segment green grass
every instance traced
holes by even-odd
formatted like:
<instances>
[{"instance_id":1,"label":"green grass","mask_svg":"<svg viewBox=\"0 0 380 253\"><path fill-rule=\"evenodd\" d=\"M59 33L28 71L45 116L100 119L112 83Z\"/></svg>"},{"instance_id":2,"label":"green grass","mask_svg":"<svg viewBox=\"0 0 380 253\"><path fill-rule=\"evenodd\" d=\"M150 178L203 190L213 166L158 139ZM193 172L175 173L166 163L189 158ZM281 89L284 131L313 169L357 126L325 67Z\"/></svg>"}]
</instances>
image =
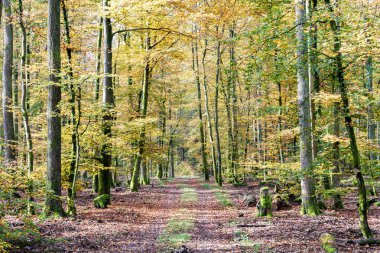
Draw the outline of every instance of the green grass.
<instances>
[{"instance_id":1,"label":"green grass","mask_svg":"<svg viewBox=\"0 0 380 253\"><path fill-rule=\"evenodd\" d=\"M168 226L167 224L166 232L171 234L180 233L186 232L190 230L194 227L194 223L193 220L189 219L185 220L177 219L172 219L174 220L169 221Z\"/></svg>"},{"instance_id":2,"label":"green grass","mask_svg":"<svg viewBox=\"0 0 380 253\"><path fill-rule=\"evenodd\" d=\"M242 230L236 230L234 236L234 241L238 243L240 245L244 247L248 247L252 249L252 252L260 252L258 251L262 248L261 247L260 243L255 242L251 240L246 232Z\"/></svg>"},{"instance_id":3,"label":"green grass","mask_svg":"<svg viewBox=\"0 0 380 253\"><path fill-rule=\"evenodd\" d=\"M179 247L192 238L191 234L189 232L193 229L194 225L194 218L190 216L185 218L177 217L174 218L169 221L164 232L164 233L159 236L158 241L161 245L169 249L173 249ZM187 213L184 213L179 216L183 216Z\"/></svg>"},{"instance_id":4,"label":"green grass","mask_svg":"<svg viewBox=\"0 0 380 253\"><path fill-rule=\"evenodd\" d=\"M164 234L159 237L159 242L164 245L171 248L179 247L180 246L191 239L191 235L188 233L182 233L180 234Z\"/></svg>"},{"instance_id":5,"label":"green grass","mask_svg":"<svg viewBox=\"0 0 380 253\"><path fill-rule=\"evenodd\" d=\"M229 199L229 194L225 192L221 191L216 191L215 194L215 196L219 203L224 207L229 207L233 206L233 204L230 198Z\"/></svg>"},{"instance_id":6,"label":"green grass","mask_svg":"<svg viewBox=\"0 0 380 253\"><path fill-rule=\"evenodd\" d=\"M198 201L198 195L196 191L196 189L192 188L185 187L181 189L182 193L181 194L181 202L186 203L197 203Z\"/></svg>"}]
</instances>

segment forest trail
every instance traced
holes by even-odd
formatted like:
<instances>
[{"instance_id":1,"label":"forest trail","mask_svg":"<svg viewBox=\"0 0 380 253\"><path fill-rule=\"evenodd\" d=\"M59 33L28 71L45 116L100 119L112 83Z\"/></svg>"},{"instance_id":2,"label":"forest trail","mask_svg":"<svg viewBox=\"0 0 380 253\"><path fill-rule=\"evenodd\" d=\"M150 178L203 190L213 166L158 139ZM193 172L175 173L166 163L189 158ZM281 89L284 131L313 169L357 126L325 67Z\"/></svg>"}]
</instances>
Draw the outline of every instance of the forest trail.
<instances>
[{"instance_id":1,"label":"forest trail","mask_svg":"<svg viewBox=\"0 0 380 253\"><path fill-rule=\"evenodd\" d=\"M314 218L303 217L299 215L299 206L293 205L291 209L275 212L272 219L256 218L256 207L245 207L241 201L243 194L258 194L259 186L254 184L249 187L236 187L229 185L219 188L213 183L205 183L199 178L181 178L159 182L154 180L152 185L144 186L136 193L112 191L113 198L112 205L106 209L95 209L92 205L93 194L88 190L80 192L77 199L78 211L78 220L63 219L40 221L41 230L46 239L44 244L27 247L27 252L156 252L165 253L180 249L183 244L194 253L221 252L322 252L318 239L320 234L324 232L334 233L337 238L359 238L360 234L357 228L356 211L354 206L350 207L343 211L326 211L324 215ZM370 248L347 244L341 244L343 252L380 252L379 248L374 247ZM376 218L379 214L379 209L373 209L370 222L375 231L379 231L380 226ZM241 227L242 224L255 225L252 227Z\"/></svg>"}]
</instances>

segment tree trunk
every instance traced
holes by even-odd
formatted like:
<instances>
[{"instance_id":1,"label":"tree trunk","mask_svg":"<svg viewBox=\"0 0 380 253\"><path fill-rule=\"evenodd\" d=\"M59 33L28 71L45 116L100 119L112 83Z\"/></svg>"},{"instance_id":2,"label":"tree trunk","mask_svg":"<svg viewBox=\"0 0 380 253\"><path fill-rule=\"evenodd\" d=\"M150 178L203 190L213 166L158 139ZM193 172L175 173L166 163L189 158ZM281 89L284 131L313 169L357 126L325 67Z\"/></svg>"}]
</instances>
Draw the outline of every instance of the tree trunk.
<instances>
[{"instance_id":1,"label":"tree trunk","mask_svg":"<svg viewBox=\"0 0 380 253\"><path fill-rule=\"evenodd\" d=\"M306 19L305 11L306 7L305 0L296 0L296 12L297 34L297 69L298 91L299 126L300 130L300 155L302 179L301 180L301 192L302 204L301 213L307 215L313 216L321 213L318 207L315 193L315 189L313 175L312 152L311 124L310 113L309 86L308 80L307 57L307 41L304 30Z\"/></svg>"},{"instance_id":2,"label":"tree trunk","mask_svg":"<svg viewBox=\"0 0 380 253\"><path fill-rule=\"evenodd\" d=\"M71 157L69 175L68 197L70 203L70 197L76 194L72 191L72 187L74 179L74 174L76 165L77 149L76 123L77 119L76 118L76 96L75 89L73 81L72 52L71 45L71 41L69 24L68 13L67 8L66 10L65 0L61 0L61 4L64 22L65 35L66 51L67 56L68 60L68 66L67 77L69 84L68 83L70 109L71 113L70 117L71 128L72 126L71 135Z\"/></svg>"},{"instance_id":3,"label":"tree trunk","mask_svg":"<svg viewBox=\"0 0 380 253\"><path fill-rule=\"evenodd\" d=\"M205 60L207 52L207 45L208 43L206 38L204 47L202 60L203 78L203 85L205 100L205 105L206 115L209 132L209 136L211 148L214 175L215 175L216 167L216 158L215 153L214 140L212 128L211 116L209 108L209 97L208 82L207 80ZM204 177L205 181L209 181L209 171L207 168L204 172Z\"/></svg>"},{"instance_id":4,"label":"tree trunk","mask_svg":"<svg viewBox=\"0 0 380 253\"><path fill-rule=\"evenodd\" d=\"M219 186L222 186L222 160L221 149L219 131L219 117L218 110L219 88L220 75L221 55L221 43L220 39L218 39L216 57L217 55L216 70L215 91L214 115L215 125L216 148L217 154L217 160L215 178L216 184L217 182ZM218 27L217 25L216 32L217 32L217 36L219 36ZM225 29L222 29L222 33L221 33L223 36L223 30Z\"/></svg>"},{"instance_id":5,"label":"tree trunk","mask_svg":"<svg viewBox=\"0 0 380 253\"><path fill-rule=\"evenodd\" d=\"M47 165L46 188L46 196L44 214L47 216L53 214L57 214L61 216L65 215L60 198L61 196L61 120L59 104L61 100L60 73L61 66L60 47L60 0L48 0L48 45L47 49L48 53L49 80L47 106L47 122L48 126L47 147Z\"/></svg>"},{"instance_id":6,"label":"tree trunk","mask_svg":"<svg viewBox=\"0 0 380 253\"><path fill-rule=\"evenodd\" d=\"M200 137L201 150L202 164L203 168L202 170L205 175L208 171L208 164L205 145L206 145L205 135L203 122L202 101L201 86L200 81L199 66L198 45L197 41L196 41L193 46L192 50L193 60L193 69L195 73L195 80L197 88L197 93L198 115L198 125Z\"/></svg>"},{"instance_id":7,"label":"tree trunk","mask_svg":"<svg viewBox=\"0 0 380 253\"><path fill-rule=\"evenodd\" d=\"M103 19L104 41L104 74L103 97L102 101L103 109L103 118L102 127L103 135L107 136L106 142L102 145L101 152L101 157L103 168L99 172L99 185L98 194L99 196L106 195L110 195L111 183L111 172L109 168L112 164L112 157L110 152L111 144L110 142L112 122L113 118L111 110L114 106L114 100L112 78L112 30L110 17L106 14ZM109 6L109 0L103 0L103 8L105 12ZM108 205L110 198L105 198L105 205Z\"/></svg>"},{"instance_id":8,"label":"tree trunk","mask_svg":"<svg viewBox=\"0 0 380 253\"><path fill-rule=\"evenodd\" d=\"M236 87L237 72L236 67L235 50L235 46L234 42L235 38L235 32L233 27L230 31L230 38L232 42L230 49L230 78L231 98L232 104L231 109L231 116L232 124L231 122L232 130L231 128L232 134L232 157L231 155L233 183L237 183L238 179L237 180L238 161L239 163L238 136L239 132L238 125L238 118L237 120L238 112L238 106L237 102L238 102Z\"/></svg>"},{"instance_id":9,"label":"tree trunk","mask_svg":"<svg viewBox=\"0 0 380 253\"><path fill-rule=\"evenodd\" d=\"M2 96L3 122L4 131L5 153L5 167L12 167L16 166L16 148L14 128L14 123L12 103L12 97L13 93L12 88L12 79L13 57L13 34L12 13L11 4L10 0L3 0L3 6L5 18L4 19L4 54L3 59L2 82L3 87Z\"/></svg>"},{"instance_id":10,"label":"tree trunk","mask_svg":"<svg viewBox=\"0 0 380 253\"><path fill-rule=\"evenodd\" d=\"M29 80L28 69L28 59L29 55L27 42L28 34L26 30L24 22L24 18L23 5L22 0L18 0L19 14L19 22L21 29L22 35L21 70L21 108L22 118L25 135L27 154L28 181L28 192L27 190L28 198L28 202L27 211L29 215L35 214L34 208L32 202L34 201L33 194L33 179L32 175L34 168L34 161L33 144L30 126L29 121L28 106L28 84Z\"/></svg>"},{"instance_id":11,"label":"tree trunk","mask_svg":"<svg viewBox=\"0 0 380 253\"><path fill-rule=\"evenodd\" d=\"M344 79L343 58L341 50L340 23L340 17L335 15L338 8L339 1L334 1L333 6L329 0L325 0L326 4L328 5L329 11L332 17L330 23L331 28L334 34L335 65L335 72L338 82L341 95L342 105L342 109L345 120L345 124L350 142L350 148L353 161L353 166L357 181L359 200L358 210L359 214L359 221L360 229L364 238L372 238L372 233L368 223L368 205L366 193L366 189L363 175L361 169L360 156L356 140L355 131L352 122L352 118L350 113L348 95L348 90Z\"/></svg>"},{"instance_id":12,"label":"tree trunk","mask_svg":"<svg viewBox=\"0 0 380 253\"><path fill-rule=\"evenodd\" d=\"M146 134L145 126L142 126L140 132L138 144L138 154L136 155L134 167L131 180L130 188L131 192L137 192L139 184L139 178L141 162L144 151L144 149ZM146 61L146 65L145 65L143 82L142 97L140 107L140 117L145 119L147 114L148 100L149 91L150 75L150 60L148 54ZM150 36L148 32L146 40L146 51L149 52L151 48L150 41Z\"/></svg>"}]
</instances>

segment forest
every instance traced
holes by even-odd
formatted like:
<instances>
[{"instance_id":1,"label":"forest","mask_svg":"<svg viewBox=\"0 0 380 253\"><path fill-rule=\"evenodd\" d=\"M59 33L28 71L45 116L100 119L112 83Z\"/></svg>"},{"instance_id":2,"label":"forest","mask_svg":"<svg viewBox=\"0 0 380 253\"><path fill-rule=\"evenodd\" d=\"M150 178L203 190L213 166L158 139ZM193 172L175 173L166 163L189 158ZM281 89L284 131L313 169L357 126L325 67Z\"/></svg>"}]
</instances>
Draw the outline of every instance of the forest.
<instances>
[{"instance_id":1,"label":"forest","mask_svg":"<svg viewBox=\"0 0 380 253\"><path fill-rule=\"evenodd\" d=\"M218 252L380 252L380 0L51 0L0 0L1 119L0 124L0 252L171 252L175 253Z\"/></svg>"}]
</instances>

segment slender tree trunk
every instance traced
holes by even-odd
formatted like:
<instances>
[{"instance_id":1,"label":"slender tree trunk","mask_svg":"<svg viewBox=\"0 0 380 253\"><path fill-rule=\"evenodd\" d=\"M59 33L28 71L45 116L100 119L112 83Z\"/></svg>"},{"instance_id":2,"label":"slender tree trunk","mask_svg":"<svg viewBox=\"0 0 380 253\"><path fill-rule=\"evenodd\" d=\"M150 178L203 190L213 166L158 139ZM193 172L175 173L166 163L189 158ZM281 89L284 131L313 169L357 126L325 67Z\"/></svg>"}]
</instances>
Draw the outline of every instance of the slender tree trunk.
<instances>
[{"instance_id":1,"label":"slender tree trunk","mask_svg":"<svg viewBox=\"0 0 380 253\"><path fill-rule=\"evenodd\" d=\"M96 66L96 77L94 91L94 97L95 101L99 101L100 81L101 61L101 53L103 34L103 17L100 17L99 20L99 26L97 42L97 47Z\"/></svg>"},{"instance_id":2,"label":"slender tree trunk","mask_svg":"<svg viewBox=\"0 0 380 253\"><path fill-rule=\"evenodd\" d=\"M239 132L237 115L238 117L238 101L236 87L237 72L236 68L235 49L235 45L234 41L236 36L235 35L234 27L230 31L230 37L232 42L230 49L230 66L231 98L232 105L231 107L232 133L232 170L233 180L236 184L238 180L237 175L239 155L238 136Z\"/></svg>"},{"instance_id":3,"label":"slender tree trunk","mask_svg":"<svg viewBox=\"0 0 380 253\"><path fill-rule=\"evenodd\" d=\"M112 79L112 30L110 17L106 14L103 19L104 43L104 74L103 97L102 101L103 107L103 118L102 127L103 135L107 136L106 142L102 145L101 152L101 156L103 168L99 172L99 184L98 195L100 196L105 194L109 195L111 187L111 172L109 168L112 164L112 157L110 152L111 144L110 142L112 122L113 118L111 110L114 106L114 99ZM105 12L109 8L109 0L103 0L103 8Z\"/></svg>"},{"instance_id":4,"label":"slender tree trunk","mask_svg":"<svg viewBox=\"0 0 380 253\"><path fill-rule=\"evenodd\" d=\"M5 18L4 19L4 53L3 58L2 81L3 88L2 95L3 123L4 131L5 153L5 167L12 167L16 166L16 148L14 128L14 122L12 104L12 97L13 93L12 88L12 79L13 57L13 30L12 17L11 0L2 0Z\"/></svg>"},{"instance_id":5,"label":"slender tree trunk","mask_svg":"<svg viewBox=\"0 0 380 253\"><path fill-rule=\"evenodd\" d=\"M358 208L360 229L364 238L372 238L372 233L368 223L368 210L369 208L366 193L366 189L364 179L361 168L360 160L360 156L357 144L356 137L349 106L348 94L348 90L344 79L343 58L341 50L340 23L340 16L334 16L339 7L339 1L337 0L332 5L329 0L325 0L330 12L331 16L330 26L334 34L335 65L336 77L337 78L341 95L342 105L342 109L345 120L346 129L350 140L350 148L353 161L353 166L357 181L359 199Z\"/></svg>"},{"instance_id":6,"label":"slender tree trunk","mask_svg":"<svg viewBox=\"0 0 380 253\"><path fill-rule=\"evenodd\" d=\"M95 103L98 103L99 99L100 87L100 81L101 61L102 48L103 32L103 18L102 15L99 19L99 25L97 43L96 72L96 78L94 88L94 97ZM94 193L98 193L99 183L99 174L97 171L92 177L92 188ZM96 148L96 155L99 151L98 148L97 150Z\"/></svg>"},{"instance_id":7,"label":"slender tree trunk","mask_svg":"<svg viewBox=\"0 0 380 253\"><path fill-rule=\"evenodd\" d=\"M133 193L134 192L138 191L139 182L139 178L141 162L143 156L146 134L145 126L142 126L140 132L138 144L138 154L136 155L134 167L131 180L130 189ZM142 96L140 107L140 117L145 119L147 114L148 100L149 91L150 75L150 58L148 54L144 71L143 83ZM146 40L146 51L149 52L151 48L150 41L150 36L148 32Z\"/></svg>"},{"instance_id":8,"label":"slender tree trunk","mask_svg":"<svg viewBox=\"0 0 380 253\"><path fill-rule=\"evenodd\" d=\"M28 69L28 62L27 58L29 57L28 48L27 42L28 34L25 27L24 20L23 4L22 0L18 0L19 14L19 22L21 29L22 42L21 63L21 108L22 118L25 136L26 145L27 151L27 157L28 179L28 202L27 211L29 215L35 214L34 208L32 202L34 201L33 194L33 179L32 175L34 168L34 161L33 144L30 126L29 121L28 106L28 84L29 80Z\"/></svg>"},{"instance_id":9,"label":"slender tree trunk","mask_svg":"<svg viewBox=\"0 0 380 253\"><path fill-rule=\"evenodd\" d=\"M205 105L206 115L209 132L209 136L211 148L213 167L214 174L215 174L216 168L216 158L215 153L214 140L212 128L211 116L209 108L209 93L207 77L206 72L206 64L205 60L207 52L207 45L208 43L206 38L205 40L205 44L203 52L202 62L203 76L203 85L205 100ZM205 181L209 181L209 170L207 169L204 173L204 177Z\"/></svg>"},{"instance_id":10,"label":"slender tree trunk","mask_svg":"<svg viewBox=\"0 0 380 253\"><path fill-rule=\"evenodd\" d=\"M65 215L60 198L61 196L61 120L59 104L61 100L60 73L61 66L60 47L60 0L48 0L48 48L49 83L48 88L47 111L48 137L47 135L47 165L46 188L46 196L44 214L47 216L53 214L57 214L61 216Z\"/></svg>"},{"instance_id":11,"label":"slender tree trunk","mask_svg":"<svg viewBox=\"0 0 380 253\"><path fill-rule=\"evenodd\" d=\"M72 202L70 198L76 194L72 190L76 161L77 153L76 155L77 149L76 122L77 121L76 116L76 99L75 88L73 82L72 53L71 44L71 40L69 24L68 11L65 4L65 0L61 0L61 4L64 22L65 35L66 51L67 56L68 60L68 70L67 74L68 78L69 102L70 106L71 116L70 122L72 126L71 135L71 156L69 176L69 181L68 194L69 202Z\"/></svg>"},{"instance_id":12,"label":"slender tree trunk","mask_svg":"<svg viewBox=\"0 0 380 253\"><path fill-rule=\"evenodd\" d=\"M216 70L215 91L214 115L215 125L216 148L217 152L217 159L216 170L215 181L219 184L217 185L222 186L222 162L221 147L220 143L219 126L218 102L219 96L219 86L220 76L221 54L221 43L220 39L218 39L217 46L217 50L216 57L217 55ZM219 36L218 25L216 29L217 35L218 36ZM223 31L222 29L222 33L223 35Z\"/></svg>"},{"instance_id":13,"label":"slender tree trunk","mask_svg":"<svg viewBox=\"0 0 380 253\"><path fill-rule=\"evenodd\" d=\"M201 151L202 162L203 170L202 170L205 175L208 171L208 164L205 145L206 145L205 135L203 122L202 101L201 86L200 81L199 66L198 45L197 41L195 41L195 42L192 49L193 57L193 68L195 75L195 80L197 88L197 93L198 115L198 125L200 137Z\"/></svg>"},{"instance_id":14,"label":"slender tree trunk","mask_svg":"<svg viewBox=\"0 0 380 253\"><path fill-rule=\"evenodd\" d=\"M303 214L312 216L320 214L315 194L315 189L313 175L312 152L311 124L310 113L309 87L308 80L307 57L307 41L304 30L306 20L306 16L305 12L306 8L305 0L296 0L297 43L297 68L298 90L299 127L300 129L300 155L302 179L301 180L301 192L302 204L301 213Z\"/></svg>"}]
</instances>

